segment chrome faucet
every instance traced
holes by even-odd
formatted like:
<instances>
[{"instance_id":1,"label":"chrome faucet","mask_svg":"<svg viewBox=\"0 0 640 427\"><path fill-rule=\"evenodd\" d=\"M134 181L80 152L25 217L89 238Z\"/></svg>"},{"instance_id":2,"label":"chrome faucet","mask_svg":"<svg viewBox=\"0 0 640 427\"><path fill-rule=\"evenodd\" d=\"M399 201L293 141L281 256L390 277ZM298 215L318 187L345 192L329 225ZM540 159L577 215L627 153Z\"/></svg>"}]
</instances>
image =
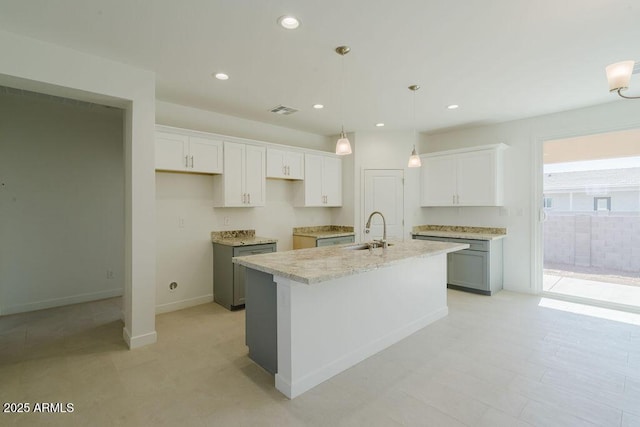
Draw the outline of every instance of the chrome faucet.
<instances>
[{"instance_id":1,"label":"chrome faucet","mask_svg":"<svg viewBox=\"0 0 640 427\"><path fill-rule=\"evenodd\" d=\"M387 242L387 238L386 221L384 216L381 212L377 211L373 211L370 215L366 223L365 228L365 233L369 234L370 230L371 222L372 218L375 214L379 214L381 217L383 221L383 239L378 242L382 244L383 249L386 249L388 245Z\"/></svg>"}]
</instances>

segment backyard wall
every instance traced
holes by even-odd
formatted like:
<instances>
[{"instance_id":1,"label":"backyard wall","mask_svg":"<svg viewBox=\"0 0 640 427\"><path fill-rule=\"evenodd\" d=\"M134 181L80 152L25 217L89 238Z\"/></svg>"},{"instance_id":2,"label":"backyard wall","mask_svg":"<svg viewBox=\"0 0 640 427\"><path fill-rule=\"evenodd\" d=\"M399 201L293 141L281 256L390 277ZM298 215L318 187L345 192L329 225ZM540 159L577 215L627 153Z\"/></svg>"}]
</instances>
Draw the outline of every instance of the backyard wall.
<instances>
[{"instance_id":1,"label":"backyard wall","mask_svg":"<svg viewBox=\"0 0 640 427\"><path fill-rule=\"evenodd\" d=\"M618 271L622 273L635 275L640 274L640 216L636 213L579 213L581 214L547 212L547 219L544 224L544 262L546 267L551 264L569 266L590 267L597 269Z\"/></svg>"}]
</instances>

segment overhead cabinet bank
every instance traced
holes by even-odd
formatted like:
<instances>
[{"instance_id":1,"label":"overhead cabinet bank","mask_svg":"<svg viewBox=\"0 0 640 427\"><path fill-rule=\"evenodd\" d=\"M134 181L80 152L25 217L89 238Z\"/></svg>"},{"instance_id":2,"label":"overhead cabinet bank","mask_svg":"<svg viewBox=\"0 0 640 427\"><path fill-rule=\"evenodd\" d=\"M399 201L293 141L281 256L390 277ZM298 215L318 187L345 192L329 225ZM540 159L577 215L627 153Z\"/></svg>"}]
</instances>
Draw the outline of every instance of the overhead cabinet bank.
<instances>
[{"instance_id":1,"label":"overhead cabinet bank","mask_svg":"<svg viewBox=\"0 0 640 427\"><path fill-rule=\"evenodd\" d=\"M502 206L504 202L504 163L503 152L508 146L503 143L466 149L454 150L424 154L420 156L422 161L421 174L421 206L425 207L436 206Z\"/></svg>"}]
</instances>

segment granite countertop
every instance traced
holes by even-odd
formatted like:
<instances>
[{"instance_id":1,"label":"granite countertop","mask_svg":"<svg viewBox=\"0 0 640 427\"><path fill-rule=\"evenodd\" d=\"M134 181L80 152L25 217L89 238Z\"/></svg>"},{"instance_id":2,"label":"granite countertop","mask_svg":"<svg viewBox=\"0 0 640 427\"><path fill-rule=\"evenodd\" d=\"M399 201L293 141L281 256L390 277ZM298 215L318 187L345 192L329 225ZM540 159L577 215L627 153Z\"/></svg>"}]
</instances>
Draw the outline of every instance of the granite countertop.
<instances>
[{"instance_id":1,"label":"granite countertop","mask_svg":"<svg viewBox=\"0 0 640 427\"><path fill-rule=\"evenodd\" d=\"M272 243L276 243L277 239L255 236L255 230L229 230L227 231L215 231L211 232L211 238L212 242L229 246L242 246L262 244Z\"/></svg>"},{"instance_id":2,"label":"granite countertop","mask_svg":"<svg viewBox=\"0 0 640 427\"><path fill-rule=\"evenodd\" d=\"M233 258L233 262L266 273L288 278L295 281L307 284L314 284L346 276L362 273L398 263L407 262L413 259L433 256L469 248L469 244L412 240L404 242L394 242L385 250L378 248L371 250L357 250L347 249L355 244L340 245L327 247L313 248L238 257Z\"/></svg>"},{"instance_id":3,"label":"granite countertop","mask_svg":"<svg viewBox=\"0 0 640 427\"><path fill-rule=\"evenodd\" d=\"M293 235L296 236L318 238L316 239L350 236L356 235L352 226L344 226L326 225L324 226L298 227L293 228Z\"/></svg>"},{"instance_id":4,"label":"granite countertop","mask_svg":"<svg viewBox=\"0 0 640 427\"><path fill-rule=\"evenodd\" d=\"M484 227L456 226L430 225L413 226L412 234L416 235L436 237L440 237L457 238L475 240L495 240L505 238L507 234L506 228Z\"/></svg>"}]
</instances>

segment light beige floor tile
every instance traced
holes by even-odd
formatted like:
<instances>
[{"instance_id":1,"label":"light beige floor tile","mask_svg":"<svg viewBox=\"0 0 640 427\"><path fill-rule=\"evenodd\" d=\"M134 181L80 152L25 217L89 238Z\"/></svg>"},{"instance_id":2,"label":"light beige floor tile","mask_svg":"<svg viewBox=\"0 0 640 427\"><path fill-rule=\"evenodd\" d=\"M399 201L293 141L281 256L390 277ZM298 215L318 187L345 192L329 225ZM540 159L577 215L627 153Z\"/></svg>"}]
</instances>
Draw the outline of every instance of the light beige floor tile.
<instances>
[{"instance_id":1,"label":"light beige floor tile","mask_svg":"<svg viewBox=\"0 0 640 427\"><path fill-rule=\"evenodd\" d=\"M490 407L475 426L478 427L531 427L532 425L522 420Z\"/></svg>"},{"instance_id":2,"label":"light beige floor tile","mask_svg":"<svg viewBox=\"0 0 640 427\"><path fill-rule=\"evenodd\" d=\"M620 424L601 424L593 423L581 417L565 412L562 408L552 404L530 401L524 409L520 417L521 420L532 425L542 427L593 427L599 425L608 425L612 426Z\"/></svg>"}]
</instances>

